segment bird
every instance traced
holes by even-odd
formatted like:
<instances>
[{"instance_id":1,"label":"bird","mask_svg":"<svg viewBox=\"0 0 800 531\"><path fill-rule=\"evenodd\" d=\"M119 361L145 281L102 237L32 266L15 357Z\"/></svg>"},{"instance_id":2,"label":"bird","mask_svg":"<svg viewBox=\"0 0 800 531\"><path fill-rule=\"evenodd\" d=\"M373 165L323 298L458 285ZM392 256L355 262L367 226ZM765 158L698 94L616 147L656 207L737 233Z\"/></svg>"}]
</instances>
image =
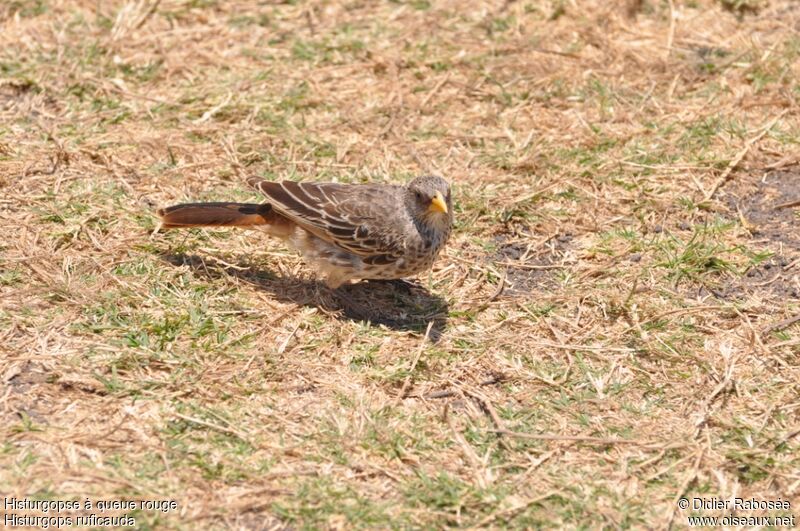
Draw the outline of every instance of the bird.
<instances>
[{"instance_id":1,"label":"bird","mask_svg":"<svg viewBox=\"0 0 800 531\"><path fill-rule=\"evenodd\" d=\"M379 184L348 184L323 182L268 181L253 177L247 180L248 184L266 196L266 202L260 204L228 202L188 203L165 207L157 211L163 229L199 227L239 227L260 229L298 251L305 261L313 267L330 289L361 280L394 280L416 275L429 269L450 237L453 225L453 211L450 185L442 176L427 175L415 178L405 185Z\"/></svg>"}]
</instances>

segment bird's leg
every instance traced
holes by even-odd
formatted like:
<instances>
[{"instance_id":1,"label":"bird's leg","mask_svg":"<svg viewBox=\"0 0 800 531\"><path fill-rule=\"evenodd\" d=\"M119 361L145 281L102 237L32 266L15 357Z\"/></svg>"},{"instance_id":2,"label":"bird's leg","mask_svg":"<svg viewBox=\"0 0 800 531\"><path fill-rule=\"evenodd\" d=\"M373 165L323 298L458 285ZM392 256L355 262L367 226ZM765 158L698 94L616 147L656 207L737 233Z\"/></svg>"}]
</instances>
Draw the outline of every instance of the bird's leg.
<instances>
[{"instance_id":1,"label":"bird's leg","mask_svg":"<svg viewBox=\"0 0 800 531\"><path fill-rule=\"evenodd\" d=\"M404 292L408 294L412 292L413 288L418 286L418 283L414 282L404 279L395 279L390 281L392 285Z\"/></svg>"},{"instance_id":2,"label":"bird's leg","mask_svg":"<svg viewBox=\"0 0 800 531\"><path fill-rule=\"evenodd\" d=\"M342 309L347 313L363 313L361 306L353 297L350 289L348 288L352 286L350 279L341 278L337 278L335 283L331 282L331 277L329 276L326 280L326 285L331 291L331 293Z\"/></svg>"},{"instance_id":3,"label":"bird's leg","mask_svg":"<svg viewBox=\"0 0 800 531\"><path fill-rule=\"evenodd\" d=\"M325 283L330 289L335 290L350 280L346 275L333 273L329 273L326 278Z\"/></svg>"}]
</instances>

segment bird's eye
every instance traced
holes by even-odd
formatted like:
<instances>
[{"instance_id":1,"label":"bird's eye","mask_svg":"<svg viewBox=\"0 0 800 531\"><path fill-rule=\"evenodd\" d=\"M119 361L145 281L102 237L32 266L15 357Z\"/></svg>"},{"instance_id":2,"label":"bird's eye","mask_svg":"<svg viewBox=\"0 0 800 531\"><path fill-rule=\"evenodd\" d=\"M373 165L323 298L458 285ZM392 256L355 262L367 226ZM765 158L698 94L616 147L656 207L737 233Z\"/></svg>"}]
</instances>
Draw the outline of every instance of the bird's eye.
<instances>
[{"instance_id":1,"label":"bird's eye","mask_svg":"<svg viewBox=\"0 0 800 531\"><path fill-rule=\"evenodd\" d=\"M422 198L422 193L420 191L416 191L415 194L417 199L421 200Z\"/></svg>"}]
</instances>

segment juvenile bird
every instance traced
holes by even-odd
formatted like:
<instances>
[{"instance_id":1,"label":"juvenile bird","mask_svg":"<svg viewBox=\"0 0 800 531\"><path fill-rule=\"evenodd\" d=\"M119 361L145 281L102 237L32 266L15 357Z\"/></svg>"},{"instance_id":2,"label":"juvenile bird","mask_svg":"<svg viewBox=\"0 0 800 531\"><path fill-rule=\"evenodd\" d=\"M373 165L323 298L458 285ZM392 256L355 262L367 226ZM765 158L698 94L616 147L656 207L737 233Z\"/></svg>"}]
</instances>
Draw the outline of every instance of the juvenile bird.
<instances>
[{"instance_id":1,"label":"juvenile bird","mask_svg":"<svg viewBox=\"0 0 800 531\"><path fill-rule=\"evenodd\" d=\"M164 228L235 226L258 228L283 241L300 252L304 259L322 275L330 288L336 288L346 282L363 279L399 279L428 270L450 236L453 220L451 192L448 182L439 176L421 176L404 186L380 184L347 184L282 181L272 182L251 178L247 182L266 196L268 202L261 204L224 202L180 204L157 210Z\"/></svg>"}]
</instances>

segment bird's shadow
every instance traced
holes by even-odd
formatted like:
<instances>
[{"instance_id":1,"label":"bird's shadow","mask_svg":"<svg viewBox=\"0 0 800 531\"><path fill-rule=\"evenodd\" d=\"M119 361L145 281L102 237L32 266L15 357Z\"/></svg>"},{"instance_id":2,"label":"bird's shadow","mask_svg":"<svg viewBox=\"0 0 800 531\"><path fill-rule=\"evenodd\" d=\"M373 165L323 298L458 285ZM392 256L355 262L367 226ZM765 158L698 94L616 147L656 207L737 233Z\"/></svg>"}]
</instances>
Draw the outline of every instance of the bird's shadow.
<instances>
[{"instance_id":1,"label":"bird's shadow","mask_svg":"<svg viewBox=\"0 0 800 531\"><path fill-rule=\"evenodd\" d=\"M162 252L160 257L171 265L186 265L198 276L215 279L232 276L269 293L278 300L292 302L298 305L317 308L340 319L383 325L394 330L413 331L425 334L429 325L428 339L432 342L438 342L446 326L449 309L447 300L431 293L419 284L402 280L383 281L370 280L342 286L333 290L318 281L279 276L271 271L241 260L237 263L224 263L214 258L180 253Z\"/></svg>"}]
</instances>

